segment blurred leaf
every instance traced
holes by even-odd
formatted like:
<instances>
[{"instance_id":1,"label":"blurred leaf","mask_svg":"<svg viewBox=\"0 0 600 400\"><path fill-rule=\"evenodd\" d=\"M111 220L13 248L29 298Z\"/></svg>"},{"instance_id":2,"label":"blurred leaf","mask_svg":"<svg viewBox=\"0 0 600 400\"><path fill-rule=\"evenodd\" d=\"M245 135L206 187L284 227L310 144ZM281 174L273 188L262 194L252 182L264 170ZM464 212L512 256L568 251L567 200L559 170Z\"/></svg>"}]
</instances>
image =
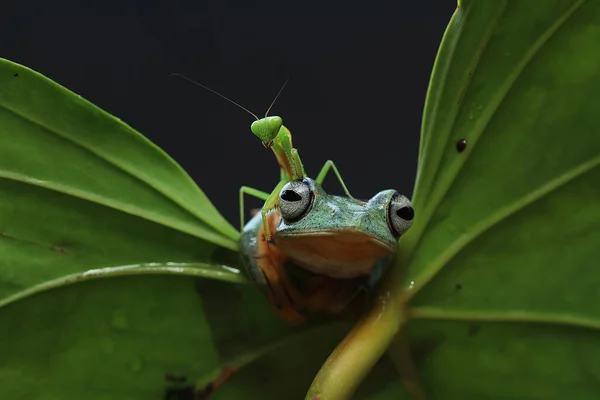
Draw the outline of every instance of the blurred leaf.
<instances>
[{"instance_id":1,"label":"blurred leaf","mask_svg":"<svg viewBox=\"0 0 600 400\"><path fill-rule=\"evenodd\" d=\"M0 338L3 356L0 365L0 393L12 399L98 399L164 399L167 393L182 395L196 389L200 391L215 379L224 368L233 368L235 374L210 398L221 399L272 398L301 398L317 370L347 328L347 324L326 325L319 327L308 326L298 331L279 320L266 307L262 295L249 285L239 285L206 279L197 280L179 275L166 279L160 276L139 275L127 277L82 280L75 284L62 286L59 290L45 291L0 308L0 321L10 321L0 325ZM358 399L370 398L380 390L395 391L393 369L384 361L372 374L371 383L363 387ZM221 299L222 307L215 307L215 299Z\"/></svg>"},{"instance_id":2,"label":"blurred leaf","mask_svg":"<svg viewBox=\"0 0 600 400\"><path fill-rule=\"evenodd\" d=\"M414 202L417 213L415 224L402 243L407 263L403 286L411 302L410 316L428 321L409 321L412 354L432 399L532 399L597 398L600 345L600 271L597 267L600 256L600 123L600 52L600 1L557 0L540 3L520 1L461 1L445 35L433 73L424 116L419 166ZM463 139L468 143L465 150L459 153L456 144Z\"/></svg>"},{"instance_id":3,"label":"blurred leaf","mask_svg":"<svg viewBox=\"0 0 600 400\"><path fill-rule=\"evenodd\" d=\"M0 308L0 340L2 344L2 362L0 366L0 389L3 398L20 399L152 399L162 399L168 388L208 381L225 365L211 331L210 320L205 317L205 304L196 289L194 279L184 276L164 277L140 275L127 277L92 280L62 287L58 290L46 291ZM263 306L262 299L251 286L243 285L237 291L247 293L251 303ZM251 332L238 325L234 314L229 317L229 324L256 341ZM203 295L218 296L218 286L206 287ZM258 309L247 304L238 304L250 313ZM246 343L245 337L236 337L235 342ZM282 325L272 317L271 327Z\"/></svg>"}]
</instances>

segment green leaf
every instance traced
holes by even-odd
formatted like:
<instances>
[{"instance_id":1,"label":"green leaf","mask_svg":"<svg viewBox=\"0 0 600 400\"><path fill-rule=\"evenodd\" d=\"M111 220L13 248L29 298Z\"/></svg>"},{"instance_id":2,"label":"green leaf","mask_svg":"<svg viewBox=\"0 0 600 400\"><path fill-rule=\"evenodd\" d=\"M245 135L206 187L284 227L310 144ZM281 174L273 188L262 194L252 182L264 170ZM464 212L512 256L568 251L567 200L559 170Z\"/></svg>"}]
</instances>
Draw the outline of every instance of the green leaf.
<instances>
[{"instance_id":1,"label":"green leaf","mask_svg":"<svg viewBox=\"0 0 600 400\"><path fill-rule=\"evenodd\" d=\"M181 168L161 150L131 128L87 101L28 68L0 58L0 117L2 132L0 136L0 176L3 192L18 193L25 197L69 198L65 201L78 202L88 207L98 206L126 217L130 215L174 229L233 250L237 249L237 231L222 217L204 194Z\"/></svg>"},{"instance_id":2,"label":"green leaf","mask_svg":"<svg viewBox=\"0 0 600 400\"><path fill-rule=\"evenodd\" d=\"M142 275L123 276L125 268L108 271L106 275L89 274L82 279L66 282L57 290L43 291L0 308L0 321L10 322L0 324L0 348L3 356L0 365L0 395L13 399L92 399L163 399L168 391L203 390L227 368L233 368L233 377L210 398L221 399L243 399L269 395L275 398L298 398L306 389L327 354L347 329L347 324L341 323L305 328L299 331L288 326L266 310L264 298L254 287L177 275L166 279L162 276ZM394 386L393 368L384 360L373 372L370 385L363 387L358 399L373 398L379 391L396 392L402 388Z\"/></svg>"},{"instance_id":3,"label":"green leaf","mask_svg":"<svg viewBox=\"0 0 600 400\"><path fill-rule=\"evenodd\" d=\"M424 115L418 176L414 195L415 225L401 243L401 261L406 263L402 287L410 303L409 317L424 319L408 323L414 361L431 399L471 399L596 398L600 355L600 269L596 268L600 257L600 145L599 102L600 84L600 2L594 1L555 0L543 3L516 1L461 1L448 27L435 65ZM465 138L467 148L460 153L455 144Z\"/></svg>"},{"instance_id":4,"label":"green leaf","mask_svg":"<svg viewBox=\"0 0 600 400\"><path fill-rule=\"evenodd\" d=\"M172 370L188 373L192 380L206 376L222 364L194 282L200 280L247 283L238 270L219 265L238 266L237 231L229 225L179 165L137 132L78 96L37 73L6 60L0 60L0 298L0 397L13 399L126 398L147 398L149 393L162 393L169 383L162 376ZM269 311L263 298L246 303L249 310ZM238 293L255 292L249 285L236 285ZM276 334L278 321L269 325Z\"/></svg>"},{"instance_id":5,"label":"green leaf","mask_svg":"<svg viewBox=\"0 0 600 400\"><path fill-rule=\"evenodd\" d=\"M177 276L166 279L160 276L130 276L120 278L96 279L65 286L58 290L46 291L0 308L0 341L2 348L2 362L0 366L0 392L3 398L20 399L78 399L84 397L92 399L162 399L167 388L203 380L208 383L216 371L220 370L223 362L210 328L210 321L204 314L205 303L191 277ZM257 304L258 294L245 284L238 292L247 294L249 302ZM213 281L212 291L205 286L203 295L217 295L218 281ZM231 314L229 322L243 333L244 326L236 325L235 317ZM242 336L235 339L241 343L247 342ZM174 382L185 378L185 382Z\"/></svg>"},{"instance_id":6,"label":"green leaf","mask_svg":"<svg viewBox=\"0 0 600 400\"><path fill-rule=\"evenodd\" d=\"M40 285L93 269L144 263L224 263L237 264L237 233L222 217L184 171L163 152L134 130L90 103L30 69L5 60L0 60L0 209L0 303Z\"/></svg>"}]
</instances>

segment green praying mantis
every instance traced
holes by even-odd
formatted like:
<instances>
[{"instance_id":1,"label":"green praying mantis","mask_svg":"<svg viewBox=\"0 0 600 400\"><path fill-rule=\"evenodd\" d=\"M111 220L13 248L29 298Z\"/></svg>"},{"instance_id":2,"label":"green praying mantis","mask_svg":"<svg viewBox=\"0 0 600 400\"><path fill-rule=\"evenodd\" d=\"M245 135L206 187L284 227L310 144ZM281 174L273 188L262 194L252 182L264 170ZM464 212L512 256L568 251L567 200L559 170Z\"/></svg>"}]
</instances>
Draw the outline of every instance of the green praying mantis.
<instances>
[{"instance_id":1,"label":"green praying mantis","mask_svg":"<svg viewBox=\"0 0 600 400\"><path fill-rule=\"evenodd\" d=\"M267 213L277 208L279 201L279 194L284 185L289 182L302 179L307 177L306 173L297 149L292 146L292 136L290 130L284 126L282 118L278 116L266 116L261 119L256 119L251 126L251 130L261 141L265 147L272 149L281 169L281 177L279 182L270 194L245 186L240 189L240 218L242 230L244 225L244 205L243 198L244 194L252 195L260 199L265 201L260 213L263 221L263 225L267 239L270 240L272 235L267 223ZM328 159L315 179L317 183L322 184L328 172L332 170L338 179L345 193L349 198L354 199L348 190L334 162Z\"/></svg>"},{"instance_id":2,"label":"green praying mantis","mask_svg":"<svg viewBox=\"0 0 600 400\"><path fill-rule=\"evenodd\" d=\"M270 194L248 186L242 186L239 191L240 219L241 230L243 230L245 217L244 195L251 195L265 202L260 212L262 217L267 239L271 240L271 234L267 222L267 214L277 208L279 191L288 182L307 177L306 173L298 151L292 144L292 135L289 129L283 125L283 121L280 116L267 116L289 81L284 83L267 109L263 118L258 118L256 114L234 101L214 90L180 74L171 74L187 80L215 94L245 111L256 119L251 125L251 132L261 140L264 147L272 149L275 155L281 170L281 176L280 181L275 187ZM347 196L353 198L349 192L337 168L332 160L327 160L314 181L322 184L328 172L332 169Z\"/></svg>"},{"instance_id":3,"label":"green praying mantis","mask_svg":"<svg viewBox=\"0 0 600 400\"><path fill-rule=\"evenodd\" d=\"M382 190L367 201L360 201L351 196L335 164L330 159L325 163L314 180L307 176L298 151L292 144L292 135L279 116L267 115L284 88L284 84L267 110L264 118L260 118L236 102L205 86L192 81L246 111L256 119L250 129L261 141L264 147L272 149L280 168L280 181L270 193L242 185L239 192L241 229L240 252L249 276L268 298L276 314L294 325L305 321L304 311L321 311L336 313L343 311L372 274L379 262L394 252L399 238L410 228L415 215L410 200L393 189ZM263 207L248 223L244 223L244 195L252 195L264 201ZM321 186L330 170L334 172L346 196L328 195Z\"/></svg>"}]
</instances>

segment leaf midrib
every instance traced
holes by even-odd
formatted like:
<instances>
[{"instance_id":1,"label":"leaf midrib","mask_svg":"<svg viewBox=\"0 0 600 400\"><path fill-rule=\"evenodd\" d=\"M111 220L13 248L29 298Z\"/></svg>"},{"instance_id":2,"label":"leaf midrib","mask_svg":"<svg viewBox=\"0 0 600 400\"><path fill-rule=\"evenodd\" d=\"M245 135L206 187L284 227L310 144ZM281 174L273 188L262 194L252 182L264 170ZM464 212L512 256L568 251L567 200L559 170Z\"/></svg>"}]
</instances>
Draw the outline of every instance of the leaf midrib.
<instances>
[{"instance_id":1,"label":"leaf midrib","mask_svg":"<svg viewBox=\"0 0 600 400\"><path fill-rule=\"evenodd\" d=\"M535 202L541 200L546 196L572 181L583 174L587 173L600 166L600 154L599 156L581 164L576 167L569 170L564 174L542 186L492 214L486 219L480 221L469 229L468 233L460 236L453 242L447 246L445 251L442 253L430 263L430 268L426 269L423 273L413 279L414 283L406 295L409 299L413 297L430 281L440 272L447 263L471 243L483 234L497 226L500 222Z\"/></svg>"},{"instance_id":2,"label":"leaf midrib","mask_svg":"<svg viewBox=\"0 0 600 400\"><path fill-rule=\"evenodd\" d=\"M431 113L432 119L436 117L439 111L443 106L447 107L451 107L450 120L442 129L439 136L443 138L445 147L449 140L450 134L453 130L465 95L469 88L485 49L487 47L493 31L504 12L507 3L505 2L492 23L490 23L482 38L479 49L470 61L467 70L469 73L464 74L462 84L462 89L450 104L442 104L443 90L439 91L436 95ZM418 203L418 195L425 190L427 194L440 171L440 166L443 156L443 152L438 159L433 160L435 166L431 174L432 178L429 180L426 188L421 187L420 182L423 176L422 169L426 162L427 152L423 152L419 157L417 169L417 174L416 191L420 192L415 194L415 198ZM457 47L463 34L464 23L463 23L452 44L451 55L444 66L441 72L443 76L441 84L445 85L451 66L451 62L456 54ZM434 138L432 131L438 126L434 123L426 124L422 125L428 128L427 131L422 133L422 138L428 137L427 143L421 143L420 150L430 145ZM462 17L463 20L467 18L470 8L466 8ZM432 87L431 84L428 89L428 95L431 93ZM423 115L423 122L425 122L427 115ZM433 206L432 212L437 207ZM426 225L421 228L425 229Z\"/></svg>"},{"instance_id":3,"label":"leaf midrib","mask_svg":"<svg viewBox=\"0 0 600 400\"><path fill-rule=\"evenodd\" d=\"M225 282L237 284L249 284L248 280L237 269L221 265L202 263L187 263L170 262L166 263L146 263L91 269L83 272L70 274L37 284L19 292L13 294L0 300L0 308L12 303L42 292L57 288L90 280L111 278L134 275L171 275L220 280Z\"/></svg>"},{"instance_id":4,"label":"leaf midrib","mask_svg":"<svg viewBox=\"0 0 600 400\"><path fill-rule=\"evenodd\" d=\"M19 174L0 170L0 179L6 179L24 183L28 185L34 186L66 195L106 207L116 211L137 217L181 232L217 244L235 251L237 250L237 245L218 233L210 230L209 226L202 235L198 231L198 225L193 226L195 229L186 227L184 223L169 219L161 216L153 217L151 213L140 209L129 204L117 201L85 191L78 190L71 187L51 182L41 181Z\"/></svg>"},{"instance_id":5,"label":"leaf midrib","mask_svg":"<svg viewBox=\"0 0 600 400\"><path fill-rule=\"evenodd\" d=\"M220 240L215 243L223 246L232 250L237 250L237 244L223 233L207 221L201 220L195 213L151 183L143 179L124 166L116 163L111 159L69 136L51 128L13 109L6 104L0 103L0 107L56 136L73 144L84 151L93 155L103 162L123 172L127 175L140 182L148 187L195 219L203 221L209 226L222 234L217 236L227 240ZM91 195L83 196L84 191L77 191L76 189L66 190L67 186L64 186L62 190L60 185L52 182L48 185L37 185L45 188L50 189L100 204L112 208L116 208L110 205L105 197L98 196L96 200L92 200L95 196ZM180 224L176 223L169 223L168 219L159 217L155 219L148 216L146 211L137 208L139 212L126 211L129 213L146 219L193 235L205 240L207 239L201 236L193 230L189 229L182 230ZM157 147L144 137L145 143ZM31 184L31 180L20 180L23 182ZM165 157L171 161L168 156L159 149ZM114 202L114 204L124 204L119 202ZM75 195L76 192L81 192L79 195ZM188 175L182 171L184 176ZM199 190L195 184L192 185ZM176 167L180 168L175 162ZM133 210L137 207L131 207Z\"/></svg>"}]
</instances>

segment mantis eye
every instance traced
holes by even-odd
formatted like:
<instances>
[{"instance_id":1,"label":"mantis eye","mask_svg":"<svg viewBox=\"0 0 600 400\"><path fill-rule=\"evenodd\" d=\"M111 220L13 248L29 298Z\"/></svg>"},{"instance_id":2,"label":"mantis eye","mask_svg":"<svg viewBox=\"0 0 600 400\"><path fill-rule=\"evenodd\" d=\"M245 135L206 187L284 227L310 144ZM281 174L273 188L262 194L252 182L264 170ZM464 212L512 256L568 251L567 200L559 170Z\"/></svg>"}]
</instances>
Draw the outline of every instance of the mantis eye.
<instances>
[{"instance_id":1,"label":"mantis eye","mask_svg":"<svg viewBox=\"0 0 600 400\"><path fill-rule=\"evenodd\" d=\"M294 222L302 218L310 209L312 205L314 197L314 193L312 188L309 183L303 180L295 180L287 183L280 192L279 197L279 208L281 212L281 215L286 222Z\"/></svg>"},{"instance_id":2,"label":"mantis eye","mask_svg":"<svg viewBox=\"0 0 600 400\"><path fill-rule=\"evenodd\" d=\"M407 231L412 224L412 221L414 217L414 210L409 199L402 195L395 193L392 197L388 206L388 213L387 217L390 230L395 237L399 237Z\"/></svg>"}]
</instances>

